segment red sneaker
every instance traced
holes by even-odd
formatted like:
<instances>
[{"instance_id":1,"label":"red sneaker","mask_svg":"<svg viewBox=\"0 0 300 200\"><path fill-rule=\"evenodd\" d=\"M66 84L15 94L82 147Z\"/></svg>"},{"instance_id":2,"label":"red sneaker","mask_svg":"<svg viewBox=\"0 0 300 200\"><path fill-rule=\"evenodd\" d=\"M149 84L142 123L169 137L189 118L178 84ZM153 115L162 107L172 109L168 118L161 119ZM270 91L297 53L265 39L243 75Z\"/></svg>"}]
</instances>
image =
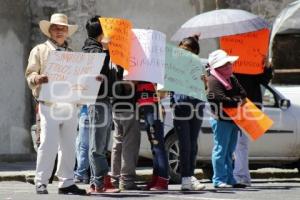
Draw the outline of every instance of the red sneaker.
<instances>
[{"instance_id":1,"label":"red sneaker","mask_svg":"<svg viewBox=\"0 0 300 200\"><path fill-rule=\"evenodd\" d=\"M154 185L149 189L152 190L160 190L160 191L164 190L168 190L168 186L169 180L165 178L161 177L158 177L157 181L156 181L155 185Z\"/></svg>"},{"instance_id":2,"label":"red sneaker","mask_svg":"<svg viewBox=\"0 0 300 200\"><path fill-rule=\"evenodd\" d=\"M145 190L150 190L152 186L153 187L155 185L159 177L160 176L154 175L152 175L152 178L150 182L146 185Z\"/></svg>"}]
</instances>

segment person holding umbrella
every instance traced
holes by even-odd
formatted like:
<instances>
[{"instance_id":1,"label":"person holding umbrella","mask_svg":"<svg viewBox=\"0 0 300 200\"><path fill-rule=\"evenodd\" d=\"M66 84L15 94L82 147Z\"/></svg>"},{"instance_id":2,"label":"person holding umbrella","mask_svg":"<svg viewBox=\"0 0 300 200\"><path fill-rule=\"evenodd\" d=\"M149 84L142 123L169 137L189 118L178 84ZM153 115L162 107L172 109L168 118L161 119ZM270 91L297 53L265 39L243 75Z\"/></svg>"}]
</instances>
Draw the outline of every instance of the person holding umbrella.
<instances>
[{"instance_id":1,"label":"person holding umbrella","mask_svg":"<svg viewBox=\"0 0 300 200\"><path fill-rule=\"evenodd\" d=\"M175 131L178 136L180 153L180 160L181 186L181 190L203 190L205 187L205 185L201 184L194 175L194 171L196 166L196 157L198 150L197 142L202 122L204 103L200 100L196 98L190 96L174 93L172 94L171 101L173 105L174 113L174 120L173 120ZM188 51L194 54L199 55L200 49L198 42L198 36L184 38L179 44L179 47Z\"/></svg>"},{"instance_id":2,"label":"person holding umbrella","mask_svg":"<svg viewBox=\"0 0 300 200\"><path fill-rule=\"evenodd\" d=\"M215 188L242 187L242 185L239 185L234 178L233 173L233 161L232 156L236 146L238 133L239 129L235 123L229 118L222 108L227 108L229 107L236 108L245 103L246 97L246 93L245 91L234 76L232 76L232 65L238 58L238 56L228 56L226 52L219 49L209 54L208 62L210 69L210 74L207 78L207 98L211 106L212 116L210 122L213 132L214 147L212 153L212 162L214 174L213 177L213 184Z\"/></svg>"}]
</instances>

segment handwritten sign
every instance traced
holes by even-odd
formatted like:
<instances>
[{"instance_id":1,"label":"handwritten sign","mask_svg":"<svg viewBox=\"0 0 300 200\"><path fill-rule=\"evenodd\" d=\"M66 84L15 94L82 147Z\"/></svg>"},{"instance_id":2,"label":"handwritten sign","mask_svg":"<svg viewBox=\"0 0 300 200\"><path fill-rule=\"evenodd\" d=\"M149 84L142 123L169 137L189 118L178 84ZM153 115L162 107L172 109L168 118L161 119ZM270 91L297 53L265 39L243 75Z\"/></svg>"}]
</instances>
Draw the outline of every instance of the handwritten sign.
<instances>
[{"instance_id":1,"label":"handwritten sign","mask_svg":"<svg viewBox=\"0 0 300 200\"><path fill-rule=\"evenodd\" d=\"M269 43L269 37L270 31L267 29L263 29L258 31L242 34L221 37L220 42L221 49L225 50L229 55L236 55L240 58L235 62L233 66L233 70L235 73L248 74L259 74L263 73L264 61L266 57Z\"/></svg>"},{"instance_id":2,"label":"handwritten sign","mask_svg":"<svg viewBox=\"0 0 300 200\"><path fill-rule=\"evenodd\" d=\"M183 49L182 49L170 44L167 44L166 51L165 75L164 80L165 84L163 90L167 90L197 98L201 100L206 100L205 88L204 83L201 79L201 75L204 74L204 68L202 64L201 59L196 55Z\"/></svg>"},{"instance_id":3,"label":"handwritten sign","mask_svg":"<svg viewBox=\"0 0 300 200\"><path fill-rule=\"evenodd\" d=\"M45 69L44 74L48 76L49 82L42 85L41 91L39 96L39 100L43 101L52 102L61 102L89 104L95 103L100 86L100 82L96 81L95 77L100 74L106 54L102 53L89 53L71 52L55 51L51 51L48 57L47 63Z\"/></svg>"},{"instance_id":4,"label":"handwritten sign","mask_svg":"<svg viewBox=\"0 0 300 200\"><path fill-rule=\"evenodd\" d=\"M128 80L135 80L146 81L154 83L158 83L158 89L160 89L164 83L165 54L166 36L165 34L158 31L153 30L137 29L133 29L132 32L132 41L131 39L132 46L130 59L130 63L128 73L125 77Z\"/></svg>"},{"instance_id":5,"label":"handwritten sign","mask_svg":"<svg viewBox=\"0 0 300 200\"><path fill-rule=\"evenodd\" d=\"M237 108L224 108L224 110L232 119L235 123L238 126L245 132L250 139L254 141L261 137L272 125L273 121L259 109L248 99L247 98L247 102L243 105Z\"/></svg>"},{"instance_id":6,"label":"handwritten sign","mask_svg":"<svg viewBox=\"0 0 300 200\"><path fill-rule=\"evenodd\" d=\"M123 67L123 68L128 69L129 65L130 54L131 46L131 31L132 25L130 21L128 20L116 18L99 18L104 34L105 37L108 37L112 40L109 44L109 50L112 62Z\"/></svg>"}]
</instances>

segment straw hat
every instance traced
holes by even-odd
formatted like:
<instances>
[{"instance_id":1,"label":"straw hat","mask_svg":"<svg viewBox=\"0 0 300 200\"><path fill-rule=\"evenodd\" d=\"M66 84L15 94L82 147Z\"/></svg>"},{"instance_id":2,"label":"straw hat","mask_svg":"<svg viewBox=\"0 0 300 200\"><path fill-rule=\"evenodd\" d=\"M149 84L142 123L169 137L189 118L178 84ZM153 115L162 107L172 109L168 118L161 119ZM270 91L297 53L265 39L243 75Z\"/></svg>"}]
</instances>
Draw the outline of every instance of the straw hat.
<instances>
[{"instance_id":1,"label":"straw hat","mask_svg":"<svg viewBox=\"0 0 300 200\"><path fill-rule=\"evenodd\" d=\"M68 17L65 15L60 13L56 13L51 16L50 21L44 20L40 21L39 24L41 30L43 34L50 38L51 37L49 31L50 25L54 24L59 25L67 26L68 28L68 37L69 37L74 33L75 33L78 28L78 25L69 25L68 22Z\"/></svg>"},{"instance_id":2,"label":"straw hat","mask_svg":"<svg viewBox=\"0 0 300 200\"><path fill-rule=\"evenodd\" d=\"M228 62L233 63L240 57L238 56L228 56L228 55L224 50L218 49L220 50L213 51L213 52L209 54L208 62L211 68L217 68L222 66Z\"/></svg>"}]
</instances>

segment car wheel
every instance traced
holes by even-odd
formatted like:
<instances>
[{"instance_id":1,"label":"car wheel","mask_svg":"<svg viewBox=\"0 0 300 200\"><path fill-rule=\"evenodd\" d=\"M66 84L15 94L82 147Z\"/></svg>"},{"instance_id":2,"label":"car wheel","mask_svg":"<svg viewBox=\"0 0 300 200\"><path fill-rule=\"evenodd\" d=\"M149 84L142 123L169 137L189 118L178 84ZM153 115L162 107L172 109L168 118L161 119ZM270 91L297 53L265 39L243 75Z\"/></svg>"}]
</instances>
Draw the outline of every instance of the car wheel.
<instances>
[{"instance_id":1,"label":"car wheel","mask_svg":"<svg viewBox=\"0 0 300 200\"><path fill-rule=\"evenodd\" d=\"M171 181L178 184L181 183L180 169L179 164L179 146L178 139L177 135L173 132L170 136L167 137L165 142L165 146L167 153L169 168L169 172Z\"/></svg>"}]
</instances>

